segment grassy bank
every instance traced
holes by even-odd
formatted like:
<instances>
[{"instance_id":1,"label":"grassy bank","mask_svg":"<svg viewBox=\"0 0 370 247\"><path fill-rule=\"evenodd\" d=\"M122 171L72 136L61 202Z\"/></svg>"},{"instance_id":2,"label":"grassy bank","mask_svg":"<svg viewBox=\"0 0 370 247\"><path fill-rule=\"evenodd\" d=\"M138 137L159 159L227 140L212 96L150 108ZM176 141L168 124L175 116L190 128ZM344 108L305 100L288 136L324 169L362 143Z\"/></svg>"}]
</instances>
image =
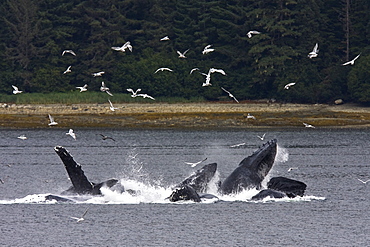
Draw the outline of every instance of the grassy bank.
<instances>
[{"instance_id":1,"label":"grassy bank","mask_svg":"<svg viewBox=\"0 0 370 247\"><path fill-rule=\"evenodd\" d=\"M291 127L304 128L303 122L311 124L319 128L327 127L336 128L347 128L360 127L365 128L370 126L370 108L347 104L338 106L332 105L275 104L257 103L213 103L209 102L195 103L160 103L152 100L150 104L134 103L115 103L116 111L112 112L106 98L103 103L85 104L12 104L0 107L0 126L4 128L48 128L48 114L52 115L59 124L52 128L162 128L282 128ZM248 114L255 115L255 119L248 118Z\"/></svg>"},{"instance_id":2,"label":"grassy bank","mask_svg":"<svg viewBox=\"0 0 370 247\"><path fill-rule=\"evenodd\" d=\"M15 95L6 95L4 94L0 95L0 102L10 104L96 104L102 104L107 102L107 99L109 99L113 102L118 103L154 103L156 102L173 103L205 102L204 98L192 98L188 99L177 97L160 97L155 99L154 101L150 99L141 97L131 97L130 94L114 94L114 98L105 93L99 92L84 92L72 91L74 92L62 93L49 93L45 94L41 93L23 93Z\"/></svg>"}]
</instances>

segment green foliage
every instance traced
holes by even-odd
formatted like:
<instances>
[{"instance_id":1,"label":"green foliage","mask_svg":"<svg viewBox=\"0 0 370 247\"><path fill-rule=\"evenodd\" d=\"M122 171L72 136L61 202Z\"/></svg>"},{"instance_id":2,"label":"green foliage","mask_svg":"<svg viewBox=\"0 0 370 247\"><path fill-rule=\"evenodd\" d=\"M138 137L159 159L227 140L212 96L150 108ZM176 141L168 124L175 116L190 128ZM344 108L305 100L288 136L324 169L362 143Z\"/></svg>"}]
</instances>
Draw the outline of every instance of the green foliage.
<instances>
[{"instance_id":1,"label":"green foliage","mask_svg":"<svg viewBox=\"0 0 370 247\"><path fill-rule=\"evenodd\" d=\"M366 0L350 1L350 56L363 52L361 57L353 68L345 68L340 65L346 60L346 35L344 30L346 2L331 0L278 0L250 1L232 0L228 1L214 0L124 0L82 0L7 0L0 3L0 9L4 14L0 21L0 93L11 95L11 85L16 85L27 93L57 93L74 91L76 86L89 85L89 93L98 92L103 80L115 95L127 94L127 88L138 89L158 99L195 99L217 100L226 96L220 87L226 88L240 100L274 98L283 101L307 103L330 102L339 98L367 103L366 68L361 61L369 54L370 20L370 2ZM228 75L212 74L210 87L201 87L205 79L199 72L206 73L212 67L224 70ZM129 40L134 51L121 52L112 50L112 46L121 46ZM315 44L319 42L319 56L310 60L307 56ZM207 44L216 50L203 56L202 51ZM178 58L176 51L188 50L186 59ZM72 49L78 56L61 55L65 49ZM246 32L256 30L262 32L248 39ZM170 67L174 72L165 71L154 73L159 67ZM105 71L103 77L93 77L92 72ZM297 82L290 90L284 90L284 84ZM72 66L72 73L62 74L67 66ZM166 34L170 37L170 41L160 41ZM195 67L200 68L197 72L189 73Z\"/></svg>"},{"instance_id":2,"label":"green foliage","mask_svg":"<svg viewBox=\"0 0 370 247\"><path fill-rule=\"evenodd\" d=\"M114 103L154 103L158 102L173 103L179 103L204 102L204 98L200 97L192 97L188 99L184 99L183 97L157 97L154 101L150 99L141 97L137 97L133 98L128 94L114 94L114 97L109 97L106 93L98 92L85 92L81 93L76 91L72 92L64 93L25 93L14 95L0 94L0 99L1 97L3 103L7 103L9 104L13 103L20 104L85 104L108 104L108 98Z\"/></svg>"},{"instance_id":3,"label":"green foliage","mask_svg":"<svg viewBox=\"0 0 370 247\"><path fill-rule=\"evenodd\" d=\"M366 55L368 56L362 56L360 61L360 59L358 59L358 60L353 68L348 68L350 69L348 81L348 85L349 91L350 91L354 101L363 103L367 103L370 102L370 73L369 69L370 63L370 55Z\"/></svg>"}]
</instances>

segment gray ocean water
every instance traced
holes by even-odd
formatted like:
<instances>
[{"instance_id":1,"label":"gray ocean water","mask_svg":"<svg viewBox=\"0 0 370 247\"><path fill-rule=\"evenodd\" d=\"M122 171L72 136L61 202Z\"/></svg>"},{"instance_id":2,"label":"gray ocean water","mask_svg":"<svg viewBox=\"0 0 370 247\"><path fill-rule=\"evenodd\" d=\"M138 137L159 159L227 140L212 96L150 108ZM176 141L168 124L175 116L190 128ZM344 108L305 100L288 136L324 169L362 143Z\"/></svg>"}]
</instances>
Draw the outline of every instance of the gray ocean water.
<instances>
[{"instance_id":1,"label":"gray ocean water","mask_svg":"<svg viewBox=\"0 0 370 247\"><path fill-rule=\"evenodd\" d=\"M0 130L0 178L4 181L0 185L0 246L7 246L368 246L370 241L370 218L369 214L370 198L370 183L364 184L357 179L370 180L369 149L370 130L364 129L337 130L323 129L245 130L219 131L144 130L76 129L77 141L65 134L68 130L50 128L37 130ZM192 168L184 162L194 162L207 158L207 163L217 162L218 174L221 180L231 173L243 158L250 155L264 142L256 137L266 132L265 141L277 138L279 147L276 161L269 177L284 176L307 183L306 195L302 198L266 200L261 202L250 202L250 198L257 191L246 191L234 196L221 196L219 200L206 200L199 203L170 203L165 199L171 192L171 186L181 181L203 165ZM93 197L85 196L75 197L77 203L44 202L45 194L59 194L70 186L63 164L53 149L57 144L66 147L82 167L89 179L96 182L115 177L126 187L142 191L137 196L105 190L103 196ZM77 223L71 216L80 217L88 207L84 222ZM116 141L100 139L100 133L113 137ZM246 144L235 149L229 146L243 142ZM22 134L28 136L27 140L17 139ZM299 168L288 172L289 167Z\"/></svg>"}]
</instances>

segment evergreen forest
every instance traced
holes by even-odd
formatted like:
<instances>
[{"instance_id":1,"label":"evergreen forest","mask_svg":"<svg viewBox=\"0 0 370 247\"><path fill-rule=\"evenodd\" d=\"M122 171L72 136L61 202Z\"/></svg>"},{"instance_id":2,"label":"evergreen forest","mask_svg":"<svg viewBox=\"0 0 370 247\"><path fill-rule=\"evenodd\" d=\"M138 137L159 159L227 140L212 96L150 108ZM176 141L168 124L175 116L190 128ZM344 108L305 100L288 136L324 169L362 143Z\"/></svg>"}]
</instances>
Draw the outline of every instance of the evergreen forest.
<instances>
[{"instance_id":1,"label":"evergreen forest","mask_svg":"<svg viewBox=\"0 0 370 247\"><path fill-rule=\"evenodd\" d=\"M154 97L202 98L212 101L223 99L231 100L221 87L229 91L239 100L274 99L283 102L306 103L331 103L338 98L348 102L370 103L370 0L98 0L5 0L0 3L2 15L0 29L0 95L12 94L12 84L16 86L25 93L48 93L77 91L76 87L88 84L88 91L99 91L103 80L111 92L129 94L128 88L135 90L139 88L144 92ZM221 69L227 74L212 73L210 77L211 86L202 86L210 68ZM111 47L120 47L129 41L133 50L117 51ZM317 42L318 48L317 56L309 58L309 54ZM214 51L205 54L201 53L208 44ZM342 65L360 54L354 64ZM162 67L169 68L173 71L154 71ZM106 72L101 76L93 76L93 72ZM287 83L296 83L288 89L283 89ZM186 51L185 58L179 57L178 51L182 53ZM61 54L66 50L72 50L76 55L69 53ZM259 31L248 37L248 31ZM70 65L71 72L63 73ZM160 40L168 35L169 40ZM194 68L200 69L189 73Z\"/></svg>"}]
</instances>

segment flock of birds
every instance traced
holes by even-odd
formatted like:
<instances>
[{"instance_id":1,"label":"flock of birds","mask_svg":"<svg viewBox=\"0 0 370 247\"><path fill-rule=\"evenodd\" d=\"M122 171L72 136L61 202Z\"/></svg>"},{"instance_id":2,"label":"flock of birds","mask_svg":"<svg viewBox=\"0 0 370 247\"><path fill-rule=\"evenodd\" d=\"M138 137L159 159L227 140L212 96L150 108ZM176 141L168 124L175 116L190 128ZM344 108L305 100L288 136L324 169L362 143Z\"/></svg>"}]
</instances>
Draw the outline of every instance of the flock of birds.
<instances>
[{"instance_id":1,"label":"flock of birds","mask_svg":"<svg viewBox=\"0 0 370 247\"><path fill-rule=\"evenodd\" d=\"M211 79L211 74L216 72L221 74L226 75L225 71L221 69L210 68L208 73L203 73L198 71L200 74L205 76L205 82L201 85L204 87L213 85L210 83ZM110 47L114 50L120 52L126 52L127 49L132 53L133 48L129 40L120 47ZM312 59L318 57L319 51L319 46L316 42L312 51L308 53L308 58ZM132 97L141 97L150 99L155 100L153 97L147 94L139 94L133 93L133 89L127 89L127 91L132 92ZM201 53L204 55L212 52L216 50L210 45L206 45ZM224 88L222 86L221 88L224 92L237 103L240 103L233 94ZM261 34L261 32L255 30L251 30L246 34L248 38L252 38L255 35ZM99 89L103 92L106 92L108 95L113 96L110 92L108 87L106 87L104 81ZM360 57L361 53L351 60L342 64L343 66L350 65L354 65L355 61ZM183 52L177 50L178 57L182 59L187 58L186 53L191 49L188 49ZM169 68L165 67L161 67L154 72L155 74L161 71L166 71L173 72L173 70ZM93 77L101 77L106 73L103 71L91 73ZM69 54L77 56L73 50L65 50L62 52L62 56ZM82 92L87 91L88 84L83 85L85 86L79 87L75 87ZM288 90L297 83L293 82L285 85L284 89ZM16 86L12 85L13 89L13 94L17 94L22 93ZM72 73L72 66L70 65L62 74ZM161 37L160 41L168 41L170 40L169 36L166 36L162 38ZM199 70L199 68L194 68L190 71L190 75L195 71ZM111 107L109 108L113 111L118 108ZM109 106L112 106L111 101Z\"/></svg>"},{"instance_id":2,"label":"flock of birds","mask_svg":"<svg viewBox=\"0 0 370 247\"><path fill-rule=\"evenodd\" d=\"M198 68L194 68L190 70L190 74L192 74L196 71L202 75L205 76L205 80L202 85L204 87L211 86L211 74L216 73L226 76L226 72L222 69L210 68L207 73L200 72ZM126 89L131 95L132 98L139 97L147 98L155 101L155 98L147 94L142 93L140 88L135 90L130 88ZM110 48L118 52L126 52L127 49L132 53L133 48L129 40L120 47L112 47ZM319 46L317 42L314 46L312 51L308 53L308 58L312 59L318 57L319 51ZM113 96L109 89L105 84L103 80L101 83L100 91L106 93L110 96ZM203 49L202 54L205 55L216 50L210 45L206 45ZM225 92L229 97L237 103L240 101L229 91L223 87L220 89ZM183 52L177 50L178 57L181 59L187 59L186 54L191 49L188 49ZM251 30L246 34L248 38L252 38L255 35L261 34L261 32L255 30ZM354 65L355 61L360 57L361 53L356 56L356 57L349 61L342 64L343 66L350 65ZM165 71L172 72L174 71L169 68L165 67L161 67L156 70L154 74ZM72 50L68 49L63 51L61 55L71 54L73 57L78 55ZM54 126L58 124L49 113L49 118L50 122L47 124L50 126ZM86 84L80 87L76 87L82 93L88 91L88 85ZM91 73L93 77L101 77L106 73L103 71ZM109 104L109 108L112 112L118 109L118 108L114 106L110 99L108 99ZM19 94L24 91L19 90L17 86L12 85L13 89L13 94ZM297 83L293 82L285 85L283 89L288 90ZM70 136L74 139L76 139L76 136L72 129L69 129L69 132L65 134ZM63 74L72 73L72 64L63 72ZM315 126L307 123L302 124L307 128L315 128ZM168 41L170 40L169 36L166 36L162 38L161 37L160 41ZM255 120L256 118L252 115L248 113L247 119L251 119ZM28 138L23 135L17 137L22 140L26 140ZM105 140L104 135L102 140ZM264 139L260 137L262 140Z\"/></svg>"},{"instance_id":3,"label":"flock of birds","mask_svg":"<svg viewBox=\"0 0 370 247\"><path fill-rule=\"evenodd\" d=\"M212 85L210 82L211 78L211 74L215 72L221 73L223 75L227 74L221 69L210 68L208 73L204 73L200 72L199 73L205 76L205 81L202 85L203 87ZM114 50L120 52L126 52L127 48L132 53L133 48L129 40L120 47L110 47ZM319 46L316 42L312 51L308 53L308 58L312 59L318 57L319 51ZM210 45L206 45L201 53L204 55L212 52L216 50ZM255 35L261 34L261 32L255 30L251 30L246 34L248 38L252 38ZM353 59L342 64L343 66L350 65L354 65L355 61L360 57L361 53ZM178 57L183 59L187 58L186 53L191 49L188 49L183 52L177 50ZM114 96L109 92L109 89L105 85L103 81L100 91L107 92L110 96ZM155 74L161 71L165 71L174 72L169 68L163 67L159 68L154 72ZM132 97L140 96L146 98L154 100L154 98L146 94L133 94ZM224 91L234 100L238 103L240 102L230 92L223 88L220 88ZM106 72L102 71L92 73L92 77L101 77ZM73 50L64 50L61 55L70 54L74 56L77 56ZM284 89L288 90L297 83L293 82L285 85ZM16 86L12 85L13 89L13 94L17 94L22 93ZM82 87L75 87L82 92L87 91L87 83ZM62 74L72 73L72 66L70 65ZM169 36L166 36L162 38L161 37L160 41L168 41L170 40ZM191 74L200 68L195 68L190 71L190 75ZM129 91L131 89L126 89Z\"/></svg>"}]
</instances>

